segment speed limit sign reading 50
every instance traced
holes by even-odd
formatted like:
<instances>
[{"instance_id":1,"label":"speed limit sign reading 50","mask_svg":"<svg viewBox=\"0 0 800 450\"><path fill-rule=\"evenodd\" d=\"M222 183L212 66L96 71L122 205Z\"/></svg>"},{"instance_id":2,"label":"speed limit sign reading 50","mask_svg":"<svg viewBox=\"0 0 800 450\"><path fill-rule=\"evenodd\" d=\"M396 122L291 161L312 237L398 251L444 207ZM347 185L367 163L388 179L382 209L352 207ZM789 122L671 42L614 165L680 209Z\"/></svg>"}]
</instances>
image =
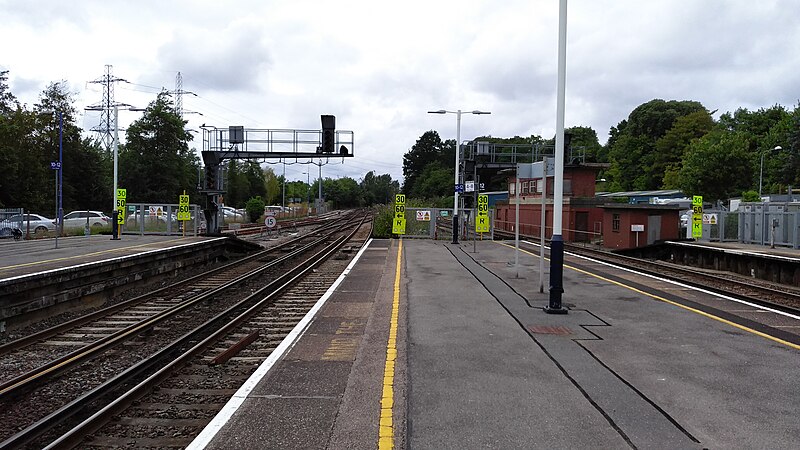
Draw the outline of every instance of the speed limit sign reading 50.
<instances>
[{"instance_id":1,"label":"speed limit sign reading 50","mask_svg":"<svg viewBox=\"0 0 800 450\"><path fill-rule=\"evenodd\" d=\"M265 219L265 223L266 227L271 228L275 227L276 223L276 220L274 216L267 216Z\"/></svg>"}]
</instances>

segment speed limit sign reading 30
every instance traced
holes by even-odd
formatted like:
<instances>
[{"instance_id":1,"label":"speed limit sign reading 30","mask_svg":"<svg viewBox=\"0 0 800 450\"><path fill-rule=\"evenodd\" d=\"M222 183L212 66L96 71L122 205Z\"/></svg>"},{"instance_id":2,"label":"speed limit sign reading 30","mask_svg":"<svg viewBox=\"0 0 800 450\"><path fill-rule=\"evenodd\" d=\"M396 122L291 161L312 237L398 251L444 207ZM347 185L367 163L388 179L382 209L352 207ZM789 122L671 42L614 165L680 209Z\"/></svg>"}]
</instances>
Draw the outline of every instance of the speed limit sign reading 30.
<instances>
[{"instance_id":1,"label":"speed limit sign reading 30","mask_svg":"<svg viewBox=\"0 0 800 450\"><path fill-rule=\"evenodd\" d=\"M265 223L266 227L271 228L275 227L276 223L276 218L273 216L267 216L265 219Z\"/></svg>"}]
</instances>

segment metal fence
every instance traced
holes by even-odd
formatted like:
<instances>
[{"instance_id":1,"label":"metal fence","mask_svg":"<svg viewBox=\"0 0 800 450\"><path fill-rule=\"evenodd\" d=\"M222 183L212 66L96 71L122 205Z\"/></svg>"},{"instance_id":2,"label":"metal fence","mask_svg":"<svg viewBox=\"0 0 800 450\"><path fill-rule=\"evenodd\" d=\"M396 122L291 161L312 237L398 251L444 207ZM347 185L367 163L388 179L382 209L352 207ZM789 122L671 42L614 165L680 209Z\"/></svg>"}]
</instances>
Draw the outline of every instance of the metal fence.
<instances>
[{"instance_id":1,"label":"metal fence","mask_svg":"<svg viewBox=\"0 0 800 450\"><path fill-rule=\"evenodd\" d=\"M24 230L23 216L24 210L20 208L6 208L4 209L0 209L0 238L7 238L12 236L12 229Z\"/></svg>"},{"instance_id":2,"label":"metal fence","mask_svg":"<svg viewBox=\"0 0 800 450\"><path fill-rule=\"evenodd\" d=\"M787 212L779 210L771 210L761 207L739 212L739 220L742 225L739 230L739 242L775 246L785 246L795 248L800 248L800 212Z\"/></svg>"},{"instance_id":3,"label":"metal fence","mask_svg":"<svg viewBox=\"0 0 800 450\"><path fill-rule=\"evenodd\" d=\"M123 227L123 233L137 233L143 235L147 234L176 235L189 234L195 236L205 231L205 222L202 209L197 205L190 205L190 212L191 220L185 221L177 221L178 204L152 204L140 203L136 204L128 203L125 220Z\"/></svg>"},{"instance_id":4,"label":"metal fence","mask_svg":"<svg viewBox=\"0 0 800 450\"><path fill-rule=\"evenodd\" d=\"M402 237L407 238L422 238L440 240L452 240L453 227L452 222L452 208L430 208L409 207L405 208L406 225L406 232ZM459 234L463 239L481 239L480 235L475 233L475 209L460 209L461 227ZM489 210L490 228L489 236L493 236L494 210Z\"/></svg>"}]
</instances>

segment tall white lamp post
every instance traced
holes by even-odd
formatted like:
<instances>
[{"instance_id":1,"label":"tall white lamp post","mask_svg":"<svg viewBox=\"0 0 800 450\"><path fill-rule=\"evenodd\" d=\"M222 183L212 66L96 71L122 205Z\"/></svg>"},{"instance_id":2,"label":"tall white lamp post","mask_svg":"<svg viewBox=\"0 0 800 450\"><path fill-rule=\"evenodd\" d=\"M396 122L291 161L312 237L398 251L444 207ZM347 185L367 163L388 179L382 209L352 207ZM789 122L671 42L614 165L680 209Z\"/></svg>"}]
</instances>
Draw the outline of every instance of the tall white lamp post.
<instances>
[{"instance_id":1,"label":"tall white lamp post","mask_svg":"<svg viewBox=\"0 0 800 450\"><path fill-rule=\"evenodd\" d=\"M475 110L473 111L464 111L460 110L454 111L438 110L436 111L428 111L429 114L442 114L451 113L457 115L457 134L455 154L455 174L454 191L453 226L453 244L459 244L458 240L460 224L458 211L459 207L458 201L459 195L458 187L459 183L460 157L460 137L461 115L464 114L473 114L477 115L486 114L491 114L491 112Z\"/></svg>"},{"instance_id":2,"label":"tall white lamp post","mask_svg":"<svg viewBox=\"0 0 800 450\"><path fill-rule=\"evenodd\" d=\"M564 135L565 100L566 70L566 37L567 15L567 0L560 0L559 12L558 65L556 135L554 191L553 232L551 240L551 262L549 304L543 309L550 314L565 314L569 311L562 306L563 280L563 267L564 245L562 233L563 189L564 147L565 142Z\"/></svg>"}]
</instances>

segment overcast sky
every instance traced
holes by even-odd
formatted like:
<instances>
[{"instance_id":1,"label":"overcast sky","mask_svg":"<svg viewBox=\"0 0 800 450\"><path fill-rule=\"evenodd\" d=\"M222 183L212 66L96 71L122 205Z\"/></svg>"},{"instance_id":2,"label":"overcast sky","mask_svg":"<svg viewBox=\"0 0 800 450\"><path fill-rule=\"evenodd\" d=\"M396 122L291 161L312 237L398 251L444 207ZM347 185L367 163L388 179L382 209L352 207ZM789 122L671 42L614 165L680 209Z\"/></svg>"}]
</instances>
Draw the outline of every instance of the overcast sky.
<instances>
[{"instance_id":1,"label":"overcast sky","mask_svg":"<svg viewBox=\"0 0 800 450\"><path fill-rule=\"evenodd\" d=\"M9 70L11 90L22 102L32 105L49 82L66 80L75 96L85 130L97 125L100 113L81 110L102 100L101 85L86 83L103 76L106 64L113 64L113 75L130 82L116 84L114 100L144 108L162 87L173 91L177 71L183 74L183 89L197 94L183 96L184 110L202 113L185 115L190 127L243 125L249 128L320 129L320 114L335 114L338 128L355 132L355 158L330 160L323 168L323 177L349 176L359 180L370 169L402 181L402 156L426 130L436 129L444 140L456 138L456 115L428 115L427 110L485 110L492 115L462 115L462 141L481 135L508 137L535 134L551 139L555 131L558 0L352 1L257 0L249 1L126 1L0 0L0 70ZM699 101L716 115L742 107L753 109L780 104L793 109L800 97L800 4L794 0L569 0L568 17L566 126L592 126L604 144L610 127L625 119L633 108L654 98ZM304 179L307 166L313 179L319 171L314 165L286 165L287 179ZM120 112L122 127L142 113ZM273 165L279 175L284 166ZM200 138L193 145L202 150Z\"/></svg>"}]
</instances>

